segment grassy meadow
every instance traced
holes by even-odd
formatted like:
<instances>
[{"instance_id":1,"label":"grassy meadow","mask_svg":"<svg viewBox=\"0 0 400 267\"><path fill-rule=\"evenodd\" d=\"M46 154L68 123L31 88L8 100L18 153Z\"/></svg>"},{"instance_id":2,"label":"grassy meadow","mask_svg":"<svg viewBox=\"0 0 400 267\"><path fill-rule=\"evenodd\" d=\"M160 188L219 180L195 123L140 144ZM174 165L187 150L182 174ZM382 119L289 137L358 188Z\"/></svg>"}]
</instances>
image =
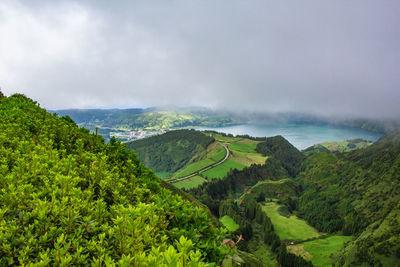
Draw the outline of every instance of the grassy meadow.
<instances>
[{"instance_id":1,"label":"grassy meadow","mask_svg":"<svg viewBox=\"0 0 400 267\"><path fill-rule=\"evenodd\" d=\"M233 159L227 159L225 162L211 169L201 174L209 178L221 178L225 177L228 172L232 169L237 169L241 170L246 167L244 165L232 160Z\"/></svg>"},{"instance_id":2,"label":"grassy meadow","mask_svg":"<svg viewBox=\"0 0 400 267\"><path fill-rule=\"evenodd\" d=\"M332 260L331 255L335 253L339 250L343 248L344 244L352 239L352 236L345 236L335 235L302 243L288 246L288 250L297 255L299 255L308 260L311 260L314 266L319 267L332 266Z\"/></svg>"},{"instance_id":3,"label":"grassy meadow","mask_svg":"<svg viewBox=\"0 0 400 267\"><path fill-rule=\"evenodd\" d=\"M301 219L294 215L292 215L288 218L283 216L279 214L278 210L279 206L276 202L267 202L263 207L264 212L270 217L276 233L280 238L282 240L288 239L299 240L307 239L317 237L321 235L316 229L307 224L307 222Z\"/></svg>"}]
</instances>

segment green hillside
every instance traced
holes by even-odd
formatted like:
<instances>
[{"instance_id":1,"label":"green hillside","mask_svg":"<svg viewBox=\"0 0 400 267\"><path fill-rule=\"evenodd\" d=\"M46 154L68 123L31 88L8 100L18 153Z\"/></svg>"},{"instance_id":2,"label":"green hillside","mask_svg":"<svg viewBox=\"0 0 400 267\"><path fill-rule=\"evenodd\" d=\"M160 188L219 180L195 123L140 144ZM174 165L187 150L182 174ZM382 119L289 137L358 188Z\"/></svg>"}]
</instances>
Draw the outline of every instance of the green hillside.
<instances>
[{"instance_id":1,"label":"green hillside","mask_svg":"<svg viewBox=\"0 0 400 267\"><path fill-rule=\"evenodd\" d=\"M312 225L321 231L333 232L341 230L346 234L356 234L356 239L349 243L337 257L337 262L346 266L352 266L360 264L365 264L369 266L393 266L400 261L400 219L399 215L400 189L400 181L398 177L400 169L400 133L391 133L382 138L376 143L364 149L360 149L345 153L337 154L317 153L310 156L304 161L303 170L298 176L298 181L303 184L304 191L299 200L298 205L299 215L304 218Z\"/></svg>"},{"instance_id":2,"label":"green hillside","mask_svg":"<svg viewBox=\"0 0 400 267\"><path fill-rule=\"evenodd\" d=\"M48 113L35 102L21 95L15 95L7 98L0 96L0 265L52 266L204 266L208 262L221 263L228 249L220 244L224 236L224 232L213 226L205 210L184 199L191 199L185 194L175 194L161 185L159 179L137 159L133 152L113 139L106 145L103 138L77 126L69 117L60 117ZM179 193L174 187L170 188Z\"/></svg>"},{"instance_id":3,"label":"green hillside","mask_svg":"<svg viewBox=\"0 0 400 267\"><path fill-rule=\"evenodd\" d=\"M168 132L162 135L159 135L146 138L127 143L127 147L137 152L141 162L151 169L157 172L174 172L180 169L192 161L204 154L207 148L214 140L214 139L205 135L198 131L190 130L177 130Z\"/></svg>"}]
</instances>

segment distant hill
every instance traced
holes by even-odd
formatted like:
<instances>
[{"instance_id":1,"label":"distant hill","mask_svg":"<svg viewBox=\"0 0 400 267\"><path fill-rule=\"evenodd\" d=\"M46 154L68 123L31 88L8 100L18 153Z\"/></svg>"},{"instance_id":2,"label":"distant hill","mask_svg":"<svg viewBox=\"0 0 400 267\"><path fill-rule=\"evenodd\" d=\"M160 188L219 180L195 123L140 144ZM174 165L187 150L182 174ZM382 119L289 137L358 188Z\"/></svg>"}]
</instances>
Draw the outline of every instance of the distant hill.
<instances>
[{"instance_id":1,"label":"distant hill","mask_svg":"<svg viewBox=\"0 0 400 267\"><path fill-rule=\"evenodd\" d=\"M218 127L249 123L250 124L261 124L268 125L286 122L289 123L299 123L318 124L342 126L347 126L379 132L387 132L400 128L400 121L384 119L380 120L368 119L343 119L322 117L314 115L297 113L271 113L231 112L220 110L215 110L204 108L180 108L168 106L164 107L120 109L73 109L57 110L51 111L62 116L69 116L80 126L102 135L108 141L113 136L122 141L130 141L152 135L156 134L160 134L170 130L188 127Z\"/></svg>"},{"instance_id":2,"label":"distant hill","mask_svg":"<svg viewBox=\"0 0 400 267\"><path fill-rule=\"evenodd\" d=\"M313 153L320 152L333 152L331 153L340 152L346 152L357 149L365 148L371 145L372 143L373 142L360 138L351 139L351 140L332 142L326 142L314 145L305 149L302 151L305 155L309 155Z\"/></svg>"},{"instance_id":3,"label":"distant hill","mask_svg":"<svg viewBox=\"0 0 400 267\"><path fill-rule=\"evenodd\" d=\"M166 107L164 108L130 109L80 109L58 110L52 111L62 116L69 116L81 126L94 131L97 129L99 134L102 134L107 141L113 136L118 136L119 139L126 141L132 140L130 131L141 131L159 133L165 132L167 130L189 127L199 126L216 127L234 125L242 122L225 112L216 112L211 110L199 108L180 108Z\"/></svg>"}]
</instances>

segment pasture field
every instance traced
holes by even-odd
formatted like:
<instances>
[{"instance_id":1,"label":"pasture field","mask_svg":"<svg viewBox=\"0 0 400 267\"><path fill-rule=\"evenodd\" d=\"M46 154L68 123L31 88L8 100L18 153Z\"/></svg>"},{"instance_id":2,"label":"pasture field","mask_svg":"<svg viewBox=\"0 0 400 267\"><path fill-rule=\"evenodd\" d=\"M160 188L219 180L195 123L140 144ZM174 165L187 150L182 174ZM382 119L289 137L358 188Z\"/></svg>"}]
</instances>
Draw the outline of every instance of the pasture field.
<instances>
[{"instance_id":1,"label":"pasture field","mask_svg":"<svg viewBox=\"0 0 400 267\"><path fill-rule=\"evenodd\" d=\"M188 179L184 180L183 180L173 184L175 186L180 189L184 188L187 189L194 188L202 184L207 180L200 176L195 176Z\"/></svg>"},{"instance_id":2,"label":"pasture field","mask_svg":"<svg viewBox=\"0 0 400 267\"><path fill-rule=\"evenodd\" d=\"M213 135L208 135L214 137L215 139L216 140L223 143L227 143L236 142L241 140L244 138L238 137L231 137L223 136L219 134L211 134Z\"/></svg>"},{"instance_id":3,"label":"pasture field","mask_svg":"<svg viewBox=\"0 0 400 267\"><path fill-rule=\"evenodd\" d=\"M302 243L288 246L288 250L295 254L299 255L308 260L311 260L314 266L319 267L332 266L332 259L330 256L335 253L339 250L343 248L344 244L349 241L352 240L352 236L345 236L335 235Z\"/></svg>"},{"instance_id":4,"label":"pasture field","mask_svg":"<svg viewBox=\"0 0 400 267\"><path fill-rule=\"evenodd\" d=\"M236 231L239 227L239 226L230 216L226 215L222 217L218 220L231 232L232 232Z\"/></svg>"},{"instance_id":5,"label":"pasture field","mask_svg":"<svg viewBox=\"0 0 400 267\"><path fill-rule=\"evenodd\" d=\"M229 144L229 148L230 150L234 150L244 152L256 152L255 148L256 150L257 143L248 143L237 141L239 142L231 143Z\"/></svg>"},{"instance_id":6,"label":"pasture field","mask_svg":"<svg viewBox=\"0 0 400 267\"><path fill-rule=\"evenodd\" d=\"M227 159L225 162L201 174L209 178L218 178L220 179L226 176L228 172L232 169L236 169L241 170L246 167L246 166L237 162L232 160L233 159Z\"/></svg>"},{"instance_id":7,"label":"pasture field","mask_svg":"<svg viewBox=\"0 0 400 267\"><path fill-rule=\"evenodd\" d=\"M260 154L259 153L245 152L235 150L231 150L232 154L232 160L244 165L249 166L253 164L264 164L266 160L268 157L263 156Z\"/></svg>"},{"instance_id":8,"label":"pasture field","mask_svg":"<svg viewBox=\"0 0 400 267\"><path fill-rule=\"evenodd\" d=\"M263 205L263 210L270 218L273 225L276 233L280 238L282 240L288 239L299 240L307 239L317 237L321 235L316 229L307 224L307 222L301 219L294 215L292 215L288 218L281 215L278 212L279 205L274 202L269 202Z\"/></svg>"}]
</instances>

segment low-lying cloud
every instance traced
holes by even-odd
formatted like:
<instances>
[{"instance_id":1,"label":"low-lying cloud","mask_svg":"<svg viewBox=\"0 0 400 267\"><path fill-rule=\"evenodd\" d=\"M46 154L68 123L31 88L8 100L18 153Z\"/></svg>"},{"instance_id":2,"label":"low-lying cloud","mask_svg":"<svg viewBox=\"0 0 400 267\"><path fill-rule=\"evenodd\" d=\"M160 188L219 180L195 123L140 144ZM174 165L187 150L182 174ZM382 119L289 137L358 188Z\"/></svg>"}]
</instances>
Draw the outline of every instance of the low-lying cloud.
<instances>
[{"instance_id":1,"label":"low-lying cloud","mask_svg":"<svg viewBox=\"0 0 400 267\"><path fill-rule=\"evenodd\" d=\"M139 107L163 105L196 106L253 111L293 111L317 113L323 115L341 115L383 117L399 116L400 84L400 19L398 12L400 5L399 1L343 0L323 2L317 0L293 1L207 1L5 1L0 2L0 85L5 94L21 92L40 102L48 109L100 107Z\"/></svg>"}]
</instances>

